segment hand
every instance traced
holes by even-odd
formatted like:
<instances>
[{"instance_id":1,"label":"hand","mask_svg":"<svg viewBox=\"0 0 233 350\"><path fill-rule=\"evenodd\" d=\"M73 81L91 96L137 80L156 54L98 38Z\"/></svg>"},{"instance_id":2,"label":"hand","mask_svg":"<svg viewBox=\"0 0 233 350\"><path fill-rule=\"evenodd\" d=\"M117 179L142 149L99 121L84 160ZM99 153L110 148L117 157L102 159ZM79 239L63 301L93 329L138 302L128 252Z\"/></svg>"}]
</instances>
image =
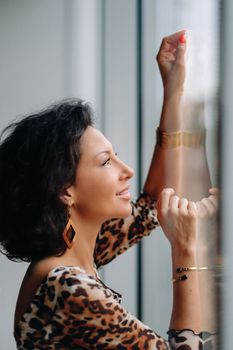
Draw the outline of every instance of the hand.
<instances>
[{"instance_id":1,"label":"hand","mask_svg":"<svg viewBox=\"0 0 233 350\"><path fill-rule=\"evenodd\" d=\"M197 247L199 259L203 261L211 261L216 259L217 251L217 247L218 223L217 219L218 213L218 204L219 190L216 188L212 188L208 191L210 192L210 196L201 200L196 203L198 215L198 234Z\"/></svg>"},{"instance_id":2,"label":"hand","mask_svg":"<svg viewBox=\"0 0 233 350\"><path fill-rule=\"evenodd\" d=\"M159 198L157 205L158 215L158 219L161 226L166 236L171 244L172 248L176 248L180 251L187 251L196 247L197 219L197 211L196 204L184 198L180 199L175 193L173 189L167 189L169 188L163 190Z\"/></svg>"},{"instance_id":3,"label":"hand","mask_svg":"<svg viewBox=\"0 0 233 350\"><path fill-rule=\"evenodd\" d=\"M164 87L165 96L169 97L175 94L182 95L184 90L185 70L185 54L186 46L184 34L185 34L185 30L181 31L171 35L164 38L161 44L160 49L157 55L157 60L159 67ZM179 41L180 37L182 42ZM181 39L184 38L184 40Z\"/></svg>"}]
</instances>

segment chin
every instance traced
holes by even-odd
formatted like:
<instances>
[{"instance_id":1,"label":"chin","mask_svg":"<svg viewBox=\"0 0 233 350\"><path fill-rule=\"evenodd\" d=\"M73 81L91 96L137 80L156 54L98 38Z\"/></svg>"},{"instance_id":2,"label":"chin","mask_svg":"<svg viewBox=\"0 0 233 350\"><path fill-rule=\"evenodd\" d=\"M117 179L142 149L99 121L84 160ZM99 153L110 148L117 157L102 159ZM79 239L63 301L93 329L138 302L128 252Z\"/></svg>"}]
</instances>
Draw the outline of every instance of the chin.
<instances>
[{"instance_id":1,"label":"chin","mask_svg":"<svg viewBox=\"0 0 233 350\"><path fill-rule=\"evenodd\" d=\"M113 217L120 218L125 218L132 214L132 207L130 202L126 205L122 206L120 210L117 212L115 213L117 214Z\"/></svg>"}]
</instances>

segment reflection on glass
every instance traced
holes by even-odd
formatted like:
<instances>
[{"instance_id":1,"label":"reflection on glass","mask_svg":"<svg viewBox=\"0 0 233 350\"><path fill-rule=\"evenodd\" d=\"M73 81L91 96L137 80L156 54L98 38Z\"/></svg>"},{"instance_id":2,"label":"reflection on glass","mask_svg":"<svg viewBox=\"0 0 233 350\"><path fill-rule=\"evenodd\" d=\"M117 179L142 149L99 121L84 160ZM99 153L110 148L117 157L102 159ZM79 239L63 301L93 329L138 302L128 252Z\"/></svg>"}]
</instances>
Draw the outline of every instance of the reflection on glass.
<instances>
[{"instance_id":1,"label":"reflection on glass","mask_svg":"<svg viewBox=\"0 0 233 350\"><path fill-rule=\"evenodd\" d=\"M158 105L161 104L161 87L158 76L154 77L150 57L155 41L159 46L159 37L168 35L171 31L187 30L187 36L188 48L186 56L186 85L181 109L182 121L182 130L188 134L195 133L202 140L198 147L184 147L180 161L180 174L179 181L176 186L177 192L181 195L197 202L201 213L199 227L198 254L199 252L198 265L210 268L209 272L203 270L199 273L203 304L204 316L203 323L206 329L217 330L217 310L219 303L219 277L221 273L220 262L221 264L218 224L218 195L215 190L209 193L209 188L218 186L218 154L216 132L218 124L219 66L219 35L220 25L219 21L220 11L219 1L191 1L179 0L173 1L167 0L156 4L152 1L147 1L144 7L144 68L146 96L144 98L144 113L147 118L145 124L148 129L145 133L147 139L150 134L149 130L154 120L154 112L159 113ZM167 303L167 315L164 314L164 305L159 305L160 294L157 290L159 280L164 292L164 297L167 301L172 299L169 283L164 279L164 274L169 274L169 267L166 260L169 253L161 238L152 238L155 244L144 242L144 279L145 283L144 312L144 318L146 322L163 332L164 327L169 318L171 303ZM171 163L166 170L168 184L172 184L170 178L176 171ZM151 145L149 141L145 141L145 158L149 159ZM154 275L159 279L154 282L151 273L151 265L155 268ZM157 312L153 313L149 305L155 301ZM205 201L200 200L207 195L212 204L208 205ZM159 261L163 261L163 270L159 264ZM149 92L148 86L152 87Z\"/></svg>"}]
</instances>

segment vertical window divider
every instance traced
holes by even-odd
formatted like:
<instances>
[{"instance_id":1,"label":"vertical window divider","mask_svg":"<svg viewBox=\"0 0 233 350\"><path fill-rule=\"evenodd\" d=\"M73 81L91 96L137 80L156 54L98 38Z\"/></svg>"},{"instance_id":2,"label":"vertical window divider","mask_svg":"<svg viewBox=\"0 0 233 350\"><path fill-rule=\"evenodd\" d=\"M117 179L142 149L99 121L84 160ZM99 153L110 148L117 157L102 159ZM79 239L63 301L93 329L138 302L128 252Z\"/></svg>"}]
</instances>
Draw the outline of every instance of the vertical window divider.
<instances>
[{"instance_id":1,"label":"vertical window divider","mask_svg":"<svg viewBox=\"0 0 233 350\"><path fill-rule=\"evenodd\" d=\"M143 11L142 0L136 0L136 34L137 32L136 39L137 40L136 47L137 52L136 59L136 64L137 70L136 74L137 80L136 92L137 110L137 122L136 124L137 130L137 186L138 192L142 190L142 149L143 125L142 121L143 107L143 103L142 80L143 76L142 65L142 25ZM138 317L141 321L143 317L143 251L142 242L140 242L137 248L137 310Z\"/></svg>"}]
</instances>

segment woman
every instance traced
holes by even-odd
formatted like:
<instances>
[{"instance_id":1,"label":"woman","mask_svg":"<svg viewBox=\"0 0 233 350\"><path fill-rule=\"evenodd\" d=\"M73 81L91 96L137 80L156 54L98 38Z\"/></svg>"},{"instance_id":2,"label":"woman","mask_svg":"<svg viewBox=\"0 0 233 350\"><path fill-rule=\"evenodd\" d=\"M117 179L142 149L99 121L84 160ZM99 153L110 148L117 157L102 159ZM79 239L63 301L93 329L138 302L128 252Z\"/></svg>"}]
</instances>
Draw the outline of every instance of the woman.
<instances>
[{"instance_id":1,"label":"woman","mask_svg":"<svg viewBox=\"0 0 233 350\"><path fill-rule=\"evenodd\" d=\"M121 161L115 153L110 142L93 126L90 108L80 100L65 101L41 112L27 117L7 128L9 135L2 141L0 148L0 181L2 186L0 194L1 231L0 240L6 255L11 259L31 261L21 286L15 313L15 336L18 349L177 349L181 348L200 349L202 343L212 341L208 332L203 339L202 318L198 274L196 245L197 237L197 204L176 196L173 189L166 189L158 196L165 184L177 188L179 172L155 182L156 170L164 172L169 161L176 165L180 157L180 102L183 88L185 43L178 39L185 33L182 31L164 39L158 58L164 85L164 104L158 136L158 140L144 189L136 202L130 202L129 182L133 175L133 170ZM164 340L148 327L127 312L121 305L121 296L103 283L98 275L96 268L105 264L137 242L158 224L157 211L159 221L171 245L173 269L174 301L168 341ZM179 142L173 147L173 141L178 135ZM200 147L200 156L204 158ZM188 269L185 274L182 269Z\"/></svg>"}]
</instances>

